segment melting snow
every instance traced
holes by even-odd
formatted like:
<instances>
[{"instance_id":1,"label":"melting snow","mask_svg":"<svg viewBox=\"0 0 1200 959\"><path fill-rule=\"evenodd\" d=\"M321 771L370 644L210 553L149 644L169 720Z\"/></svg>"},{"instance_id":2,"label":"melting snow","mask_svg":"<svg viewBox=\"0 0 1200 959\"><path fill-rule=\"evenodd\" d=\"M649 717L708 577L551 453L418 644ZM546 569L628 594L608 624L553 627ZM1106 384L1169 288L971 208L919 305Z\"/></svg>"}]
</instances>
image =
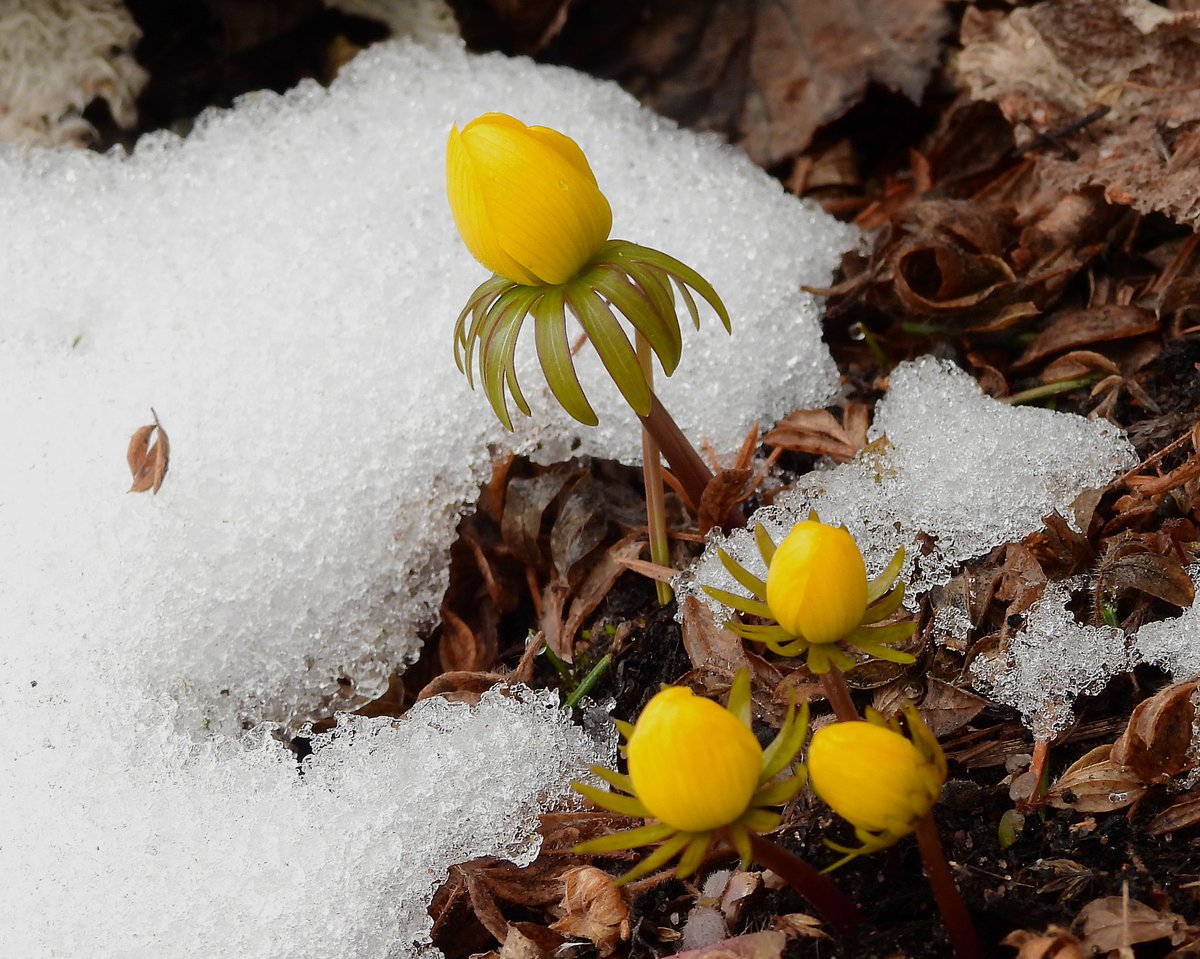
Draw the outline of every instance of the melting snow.
<instances>
[{"instance_id":1,"label":"melting snow","mask_svg":"<svg viewBox=\"0 0 1200 959\"><path fill-rule=\"evenodd\" d=\"M354 720L317 739L300 777L290 752L251 727L264 719L294 725L376 696L389 673L414 657L445 589L448 546L498 446L529 450L546 460L584 452L635 460L640 442L632 418L595 368L580 370L605 427L588 431L551 412L544 393L517 436L505 435L453 365L449 333L461 304L485 275L457 240L443 194L443 149L449 125L495 109L565 130L584 147L615 210L616 234L665 249L703 272L724 296L735 321L732 338L710 316L662 394L686 430L731 451L751 422L828 399L837 379L802 284L825 284L854 233L793 199L737 152L650 115L614 86L523 60L469 56L450 43L432 50L397 44L363 54L328 91L307 83L287 95L249 95L233 111L206 114L185 142L165 133L146 138L133 156L0 152L0 449L0 693L7 741L0 753L0 898L6 905L0 938L12 956L382 957L411 955L427 935L429 896L450 863L482 854L530 857L534 816L606 750L569 725L546 695L488 699L477 711L428 703L401 722ZM158 497L126 494L125 444L154 406L172 440L172 468ZM522 382L536 392L529 348Z\"/></svg>"}]
</instances>

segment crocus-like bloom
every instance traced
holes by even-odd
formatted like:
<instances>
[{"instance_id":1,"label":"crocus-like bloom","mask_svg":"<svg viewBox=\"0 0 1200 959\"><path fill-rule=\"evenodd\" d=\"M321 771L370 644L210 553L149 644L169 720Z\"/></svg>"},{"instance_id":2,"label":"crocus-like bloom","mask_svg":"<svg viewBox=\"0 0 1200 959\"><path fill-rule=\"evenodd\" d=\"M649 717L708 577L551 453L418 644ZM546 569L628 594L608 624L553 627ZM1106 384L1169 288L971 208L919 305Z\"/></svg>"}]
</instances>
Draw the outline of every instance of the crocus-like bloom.
<instances>
[{"instance_id":1,"label":"crocus-like bloom","mask_svg":"<svg viewBox=\"0 0 1200 959\"><path fill-rule=\"evenodd\" d=\"M596 766L593 771L620 792L610 792L577 782L573 788L607 810L654 821L640 827L578 845L577 852L596 853L624 850L661 842L659 847L617 882L624 883L655 870L680 854L677 874L687 876L698 868L718 831L729 838L747 865L751 855L750 832L763 833L778 827L780 816L764 807L778 806L797 794L806 780L803 765L787 777L779 777L794 761L806 737L808 711L805 705L798 718L793 707L774 741L764 751L750 729L750 689L748 672L742 670L735 679L727 709L694 694L688 688L667 686L649 701L635 725L617 724L626 739L627 776Z\"/></svg>"},{"instance_id":2,"label":"crocus-like bloom","mask_svg":"<svg viewBox=\"0 0 1200 959\"><path fill-rule=\"evenodd\" d=\"M910 739L902 735L898 721L886 721L878 712L868 709L866 722L841 722L825 726L814 733L808 755L808 767L812 789L829 807L852 824L862 847L855 849L828 844L847 856L832 868L856 856L886 848L913 831L937 801L948 772L945 757L932 732L925 726L915 708L908 706L904 711Z\"/></svg>"},{"instance_id":3,"label":"crocus-like bloom","mask_svg":"<svg viewBox=\"0 0 1200 959\"><path fill-rule=\"evenodd\" d=\"M609 240L612 212L582 151L574 141L555 130L526 124L503 114L489 113L451 131L447 149L447 195L456 224L470 252L495 275L476 289L455 324L455 360L473 387L476 349L482 389L504 427L512 428L506 400L509 394L525 415L531 411L518 382L513 358L525 318L533 317L537 355L551 393L571 416L590 426L599 422L576 376L567 316L573 316L630 406L643 417L651 411L652 393L637 353L617 316L630 323L669 377L679 362L683 345L675 291L698 328L700 321L693 290L713 308L728 331L730 318L719 296L701 275L667 254L623 240Z\"/></svg>"},{"instance_id":4,"label":"crocus-like bloom","mask_svg":"<svg viewBox=\"0 0 1200 959\"><path fill-rule=\"evenodd\" d=\"M755 529L756 543L768 573L764 582L720 549L717 555L729 573L753 598L712 587L703 587L709 595L734 609L767 622L756 624L729 621L727 627L748 640L765 643L772 651L785 656L807 655L808 666L818 676L836 667L846 671L857 664L854 656L838 647L843 645L875 657L899 663L912 663L915 658L888 645L911 637L914 627L911 621L878 625L898 611L903 599L904 583L896 583L905 555L900 549L880 576L868 581L864 561L851 535L843 528L826 525L814 513L797 525L778 547L760 524Z\"/></svg>"},{"instance_id":5,"label":"crocus-like bloom","mask_svg":"<svg viewBox=\"0 0 1200 959\"><path fill-rule=\"evenodd\" d=\"M574 141L553 129L527 125L505 114L489 113L474 119L461 130L452 126L447 148L447 192L455 222L469 250L486 268L516 284L528 285L562 284L576 276L607 242L612 223L611 210L582 151Z\"/></svg>"},{"instance_id":6,"label":"crocus-like bloom","mask_svg":"<svg viewBox=\"0 0 1200 959\"><path fill-rule=\"evenodd\" d=\"M845 637L860 624L867 605L868 585L864 560L854 540L844 528L831 526L810 519L797 524L778 547L771 561L766 582L766 601L780 626L793 635L803 636L810 644L834 643Z\"/></svg>"}]
</instances>

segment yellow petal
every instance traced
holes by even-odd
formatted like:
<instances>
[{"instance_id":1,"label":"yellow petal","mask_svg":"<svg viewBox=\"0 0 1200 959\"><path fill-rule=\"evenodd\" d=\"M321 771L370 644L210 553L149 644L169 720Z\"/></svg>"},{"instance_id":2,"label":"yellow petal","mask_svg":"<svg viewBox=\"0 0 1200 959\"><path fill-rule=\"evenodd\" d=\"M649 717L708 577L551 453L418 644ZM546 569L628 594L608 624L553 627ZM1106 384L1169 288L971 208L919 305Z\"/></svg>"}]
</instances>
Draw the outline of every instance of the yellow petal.
<instances>
[{"instance_id":1,"label":"yellow petal","mask_svg":"<svg viewBox=\"0 0 1200 959\"><path fill-rule=\"evenodd\" d=\"M560 284L574 277L604 244L611 229L611 211L579 147L563 135L544 128L530 128L511 117L489 113L469 123L458 135L458 146L448 152L448 170L452 208L462 207L466 216L454 215L469 248L487 266L517 264L525 279L509 276L520 283ZM469 164L452 157L451 152L466 156ZM485 229L490 234L485 238L477 234Z\"/></svg>"},{"instance_id":2,"label":"yellow petal","mask_svg":"<svg viewBox=\"0 0 1200 959\"><path fill-rule=\"evenodd\" d=\"M865 565L855 542L846 529L826 525L815 520L807 520L798 524L778 547L770 561L766 586L767 603L776 621L788 632L815 644L838 642L860 624L866 609L867 585Z\"/></svg>"},{"instance_id":3,"label":"yellow petal","mask_svg":"<svg viewBox=\"0 0 1200 959\"><path fill-rule=\"evenodd\" d=\"M937 800L943 779L907 738L888 728L864 722L841 722L823 727L813 735L807 762L810 782L814 791L827 805L857 828L871 832L895 831L898 823L908 833Z\"/></svg>"},{"instance_id":4,"label":"yellow petal","mask_svg":"<svg viewBox=\"0 0 1200 959\"><path fill-rule=\"evenodd\" d=\"M734 822L745 812L757 788L762 765L762 751L756 738L737 717L710 700L694 696L689 688L667 687L650 701L639 718L627 749L629 774L636 794L655 818L686 832L702 833Z\"/></svg>"},{"instance_id":5,"label":"yellow petal","mask_svg":"<svg viewBox=\"0 0 1200 959\"><path fill-rule=\"evenodd\" d=\"M484 179L469 151L465 147L458 126L452 126L447 145L447 194L453 217L460 234L472 255L489 270L516 283L531 285L539 281L501 247L498 233L489 214L484 196Z\"/></svg>"}]
</instances>

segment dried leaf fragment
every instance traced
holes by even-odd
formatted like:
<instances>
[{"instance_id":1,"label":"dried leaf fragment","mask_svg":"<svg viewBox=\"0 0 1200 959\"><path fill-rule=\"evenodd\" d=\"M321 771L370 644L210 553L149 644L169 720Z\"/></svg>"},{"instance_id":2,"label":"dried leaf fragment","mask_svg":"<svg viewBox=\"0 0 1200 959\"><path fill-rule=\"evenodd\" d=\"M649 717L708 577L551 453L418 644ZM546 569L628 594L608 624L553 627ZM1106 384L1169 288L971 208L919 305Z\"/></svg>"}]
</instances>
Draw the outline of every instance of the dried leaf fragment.
<instances>
[{"instance_id":1,"label":"dried leaf fragment","mask_svg":"<svg viewBox=\"0 0 1200 959\"><path fill-rule=\"evenodd\" d=\"M1185 938L1188 927L1183 917L1170 911L1160 911L1123 895L1098 898L1086 904L1076 918L1074 925L1082 933L1085 955L1105 954L1138 943L1166 938L1176 945Z\"/></svg>"},{"instance_id":2,"label":"dried leaf fragment","mask_svg":"<svg viewBox=\"0 0 1200 959\"><path fill-rule=\"evenodd\" d=\"M169 438L159 422L156 412L152 409L153 423L137 429L131 438L127 452L127 460L133 480L129 492L141 492L150 491L157 495L168 470L170 449ZM151 444L151 438L157 430L157 434Z\"/></svg>"},{"instance_id":3,"label":"dried leaf fragment","mask_svg":"<svg viewBox=\"0 0 1200 959\"><path fill-rule=\"evenodd\" d=\"M1134 770L1114 762L1110 755L1111 747L1106 745L1092 750L1074 764L1050 787L1045 796L1046 802L1053 807L1087 813L1108 812L1129 806L1145 793L1146 787Z\"/></svg>"},{"instance_id":4,"label":"dried leaf fragment","mask_svg":"<svg viewBox=\"0 0 1200 959\"><path fill-rule=\"evenodd\" d=\"M1084 955L1079 940L1068 931L1052 926L1043 934L1034 933L1023 930L1017 930L1007 936L1001 943L1019 950L1015 959L1083 959Z\"/></svg>"},{"instance_id":5,"label":"dried leaf fragment","mask_svg":"<svg viewBox=\"0 0 1200 959\"><path fill-rule=\"evenodd\" d=\"M562 916L549 928L567 937L587 939L594 943L601 958L611 955L621 943L629 940L631 929L629 906L622 890L614 886L610 875L592 866L583 866L567 870L562 876L564 892L558 908Z\"/></svg>"},{"instance_id":6,"label":"dried leaf fragment","mask_svg":"<svg viewBox=\"0 0 1200 959\"><path fill-rule=\"evenodd\" d=\"M1195 760L1191 753L1195 707L1191 701L1200 683L1193 681L1171 685L1140 704L1134 710L1125 731L1113 746L1111 757L1114 762L1130 767L1147 783L1163 782L1192 768Z\"/></svg>"}]
</instances>

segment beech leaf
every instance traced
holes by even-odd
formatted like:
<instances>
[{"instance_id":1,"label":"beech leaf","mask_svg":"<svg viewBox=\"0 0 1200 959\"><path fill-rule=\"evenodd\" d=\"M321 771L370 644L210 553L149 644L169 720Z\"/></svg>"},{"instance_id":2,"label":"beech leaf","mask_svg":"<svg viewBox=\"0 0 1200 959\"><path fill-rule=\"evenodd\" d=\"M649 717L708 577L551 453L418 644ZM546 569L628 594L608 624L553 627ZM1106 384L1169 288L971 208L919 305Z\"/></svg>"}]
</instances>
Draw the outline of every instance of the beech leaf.
<instances>
[{"instance_id":1,"label":"beech leaf","mask_svg":"<svg viewBox=\"0 0 1200 959\"><path fill-rule=\"evenodd\" d=\"M158 492L168 471L170 449L169 438L159 422L156 412L151 408L154 423L138 428L132 436L127 451L127 459L133 481L129 492L139 492L151 491L154 495Z\"/></svg>"}]
</instances>

